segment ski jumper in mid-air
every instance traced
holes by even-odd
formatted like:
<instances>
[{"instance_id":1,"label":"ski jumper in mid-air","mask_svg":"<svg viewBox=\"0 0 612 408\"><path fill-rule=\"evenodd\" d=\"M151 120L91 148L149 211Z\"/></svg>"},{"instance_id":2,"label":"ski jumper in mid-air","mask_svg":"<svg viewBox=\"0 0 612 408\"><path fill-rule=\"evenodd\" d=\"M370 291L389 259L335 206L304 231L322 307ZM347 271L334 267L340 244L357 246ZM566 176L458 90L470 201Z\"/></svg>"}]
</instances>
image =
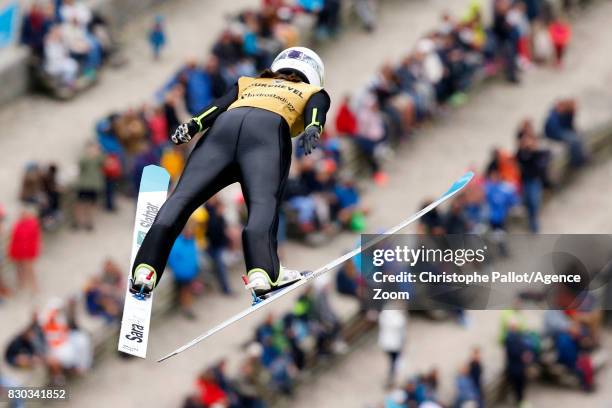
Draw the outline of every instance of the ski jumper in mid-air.
<instances>
[{"instance_id":1,"label":"ski jumper in mid-air","mask_svg":"<svg viewBox=\"0 0 612 408\"><path fill-rule=\"evenodd\" d=\"M193 136L205 131L190 155L178 184L159 211L136 256L132 273L132 292L150 293L161 278L170 252L175 240L194 211L223 188L235 182L240 182L248 210L248 219L242 235L248 282L248 286L258 297L301 279L300 272L281 267L277 253L278 214L292 158L292 138L297 137L306 155L310 154L318 143L330 104L330 99L324 88L324 65L319 56L308 48L294 47L283 51L277 56L271 67L256 78L241 77L233 88L185 124L179 125L171 140L177 144L189 142Z\"/></svg>"}]
</instances>

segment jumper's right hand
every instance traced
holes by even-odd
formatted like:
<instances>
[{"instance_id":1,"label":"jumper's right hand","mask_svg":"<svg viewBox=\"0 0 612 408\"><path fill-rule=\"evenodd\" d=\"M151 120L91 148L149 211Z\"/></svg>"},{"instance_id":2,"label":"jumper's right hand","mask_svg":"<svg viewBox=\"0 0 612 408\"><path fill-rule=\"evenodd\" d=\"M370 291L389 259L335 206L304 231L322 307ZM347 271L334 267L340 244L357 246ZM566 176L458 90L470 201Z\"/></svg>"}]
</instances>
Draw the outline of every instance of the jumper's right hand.
<instances>
[{"instance_id":1,"label":"jumper's right hand","mask_svg":"<svg viewBox=\"0 0 612 408\"><path fill-rule=\"evenodd\" d=\"M172 142L177 145L187 143L199 132L199 128L193 120L189 122L179 125L171 137Z\"/></svg>"}]
</instances>

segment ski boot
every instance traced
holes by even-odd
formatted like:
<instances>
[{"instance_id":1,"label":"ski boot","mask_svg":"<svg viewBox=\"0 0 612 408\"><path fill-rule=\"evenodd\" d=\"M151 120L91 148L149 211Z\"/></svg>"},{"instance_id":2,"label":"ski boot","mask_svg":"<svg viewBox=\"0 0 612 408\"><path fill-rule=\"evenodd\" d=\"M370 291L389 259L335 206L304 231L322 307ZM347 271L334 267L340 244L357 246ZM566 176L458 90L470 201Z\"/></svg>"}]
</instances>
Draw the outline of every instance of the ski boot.
<instances>
[{"instance_id":1,"label":"ski boot","mask_svg":"<svg viewBox=\"0 0 612 408\"><path fill-rule=\"evenodd\" d=\"M130 281L130 292L133 293L136 298L142 299L149 297L156 284L157 278L155 270L151 267L145 264L139 264L136 268Z\"/></svg>"},{"instance_id":2,"label":"ski boot","mask_svg":"<svg viewBox=\"0 0 612 408\"><path fill-rule=\"evenodd\" d=\"M250 290L253 298L253 305L254 305L264 300L275 291L288 286L302 279L303 275L300 271L288 269L281 266L278 279L273 283L265 270L259 268L249 271L248 275L242 277L247 290Z\"/></svg>"}]
</instances>

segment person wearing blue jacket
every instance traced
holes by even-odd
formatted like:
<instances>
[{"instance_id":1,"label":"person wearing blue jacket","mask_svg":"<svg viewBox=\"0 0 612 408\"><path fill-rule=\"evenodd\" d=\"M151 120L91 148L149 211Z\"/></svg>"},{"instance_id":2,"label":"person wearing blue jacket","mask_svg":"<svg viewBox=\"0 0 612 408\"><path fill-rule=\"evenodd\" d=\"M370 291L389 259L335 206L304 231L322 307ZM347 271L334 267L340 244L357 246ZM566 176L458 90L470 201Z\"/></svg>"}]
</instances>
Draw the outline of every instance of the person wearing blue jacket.
<instances>
[{"instance_id":1,"label":"person wearing blue jacket","mask_svg":"<svg viewBox=\"0 0 612 408\"><path fill-rule=\"evenodd\" d=\"M154 59L157 60L160 58L162 49L163 49L166 43L166 36L163 21L163 17L159 15L155 17L155 21L153 26L149 33L149 42L151 46L153 53Z\"/></svg>"},{"instance_id":2,"label":"person wearing blue jacket","mask_svg":"<svg viewBox=\"0 0 612 408\"><path fill-rule=\"evenodd\" d=\"M571 99L558 101L550 112L546 120L544 129L546 137L553 140L565 143L568 147L570 152L571 166L578 167L582 165L586 162L586 156L583 143L575 129L574 124L574 120L576 109L576 105L575 101Z\"/></svg>"},{"instance_id":3,"label":"person wearing blue jacket","mask_svg":"<svg viewBox=\"0 0 612 408\"><path fill-rule=\"evenodd\" d=\"M195 318L192 308L193 298L191 289L191 285L198 275L200 271L197 246L194 236L192 226L188 224L181 235L177 238L173 246L168 259L168 265L171 269L174 275L175 283L179 293L179 304L182 312L187 318L191 319Z\"/></svg>"},{"instance_id":4,"label":"person wearing blue jacket","mask_svg":"<svg viewBox=\"0 0 612 408\"><path fill-rule=\"evenodd\" d=\"M518 204L519 198L515 189L511 184L503 181L497 169L491 169L489 171L485 186L485 194L489 210L489 221L490 227L494 230L505 230L505 225L508 214L511 208Z\"/></svg>"}]
</instances>

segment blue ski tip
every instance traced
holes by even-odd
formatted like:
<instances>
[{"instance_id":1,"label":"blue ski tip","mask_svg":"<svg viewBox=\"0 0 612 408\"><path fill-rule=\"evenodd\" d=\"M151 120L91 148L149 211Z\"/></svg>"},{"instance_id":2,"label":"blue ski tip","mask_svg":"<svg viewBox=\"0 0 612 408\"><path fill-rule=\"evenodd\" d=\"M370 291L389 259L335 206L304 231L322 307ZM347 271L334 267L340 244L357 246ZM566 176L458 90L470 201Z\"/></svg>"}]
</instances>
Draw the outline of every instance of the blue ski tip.
<instances>
[{"instance_id":1,"label":"blue ski tip","mask_svg":"<svg viewBox=\"0 0 612 408\"><path fill-rule=\"evenodd\" d=\"M465 187L473 178L475 174L471 171L466 172L461 178L454 182L453 184L446 193L441 196L444 197L451 195Z\"/></svg>"},{"instance_id":2,"label":"blue ski tip","mask_svg":"<svg viewBox=\"0 0 612 408\"><path fill-rule=\"evenodd\" d=\"M168 187L170 181L170 177L167 171L163 168L159 166L153 165L147 165L143 170L140 187L140 192L149 192L166 191Z\"/></svg>"}]
</instances>

